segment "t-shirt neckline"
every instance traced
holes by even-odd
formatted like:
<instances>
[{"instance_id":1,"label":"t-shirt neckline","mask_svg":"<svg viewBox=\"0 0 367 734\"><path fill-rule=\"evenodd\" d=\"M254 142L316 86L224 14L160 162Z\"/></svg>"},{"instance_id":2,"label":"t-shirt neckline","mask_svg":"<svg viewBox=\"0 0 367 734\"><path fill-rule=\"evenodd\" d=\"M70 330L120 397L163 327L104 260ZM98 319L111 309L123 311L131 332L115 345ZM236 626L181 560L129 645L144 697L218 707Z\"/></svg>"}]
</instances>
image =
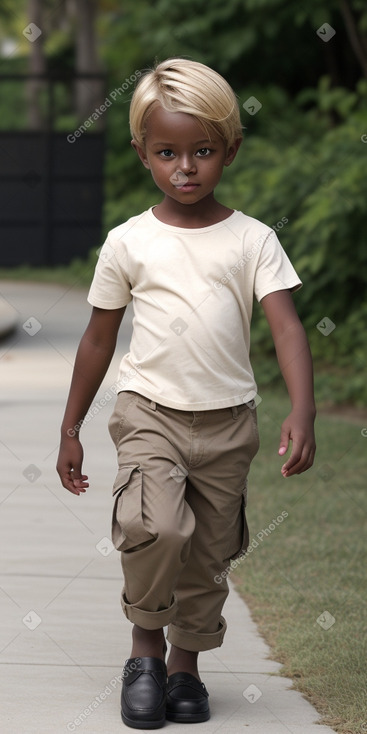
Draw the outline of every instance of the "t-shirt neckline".
<instances>
[{"instance_id":1,"label":"t-shirt neckline","mask_svg":"<svg viewBox=\"0 0 367 734\"><path fill-rule=\"evenodd\" d=\"M180 227L168 224L163 222L154 215L153 210L156 205L152 205L147 211L149 218L159 227L170 231L190 233L194 234L208 232L213 230L218 229L224 226L237 216L238 210L234 209L231 215L220 221L214 224L203 227L195 228L188 228Z\"/></svg>"}]
</instances>

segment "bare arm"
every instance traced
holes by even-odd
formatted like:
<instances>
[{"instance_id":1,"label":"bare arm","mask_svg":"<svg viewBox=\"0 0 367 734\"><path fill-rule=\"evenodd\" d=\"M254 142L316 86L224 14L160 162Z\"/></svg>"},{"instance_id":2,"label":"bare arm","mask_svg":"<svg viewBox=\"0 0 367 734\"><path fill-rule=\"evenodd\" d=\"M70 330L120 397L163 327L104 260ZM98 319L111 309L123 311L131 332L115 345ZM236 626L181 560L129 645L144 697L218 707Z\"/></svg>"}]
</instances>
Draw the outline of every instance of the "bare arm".
<instances>
[{"instance_id":1,"label":"bare arm","mask_svg":"<svg viewBox=\"0 0 367 734\"><path fill-rule=\"evenodd\" d=\"M280 369L284 378L292 404L292 411L282 424L279 455L284 455L288 448L290 439L292 443L292 452L290 457L282 467L281 472L286 477L306 471L313 463L315 453L314 422L316 413L313 386L313 376L312 359L306 334L297 314L291 294L287 289L269 294L262 299L261 304L270 327L272 334Z\"/></svg>"},{"instance_id":2,"label":"bare arm","mask_svg":"<svg viewBox=\"0 0 367 734\"><path fill-rule=\"evenodd\" d=\"M107 371L115 349L118 330L125 311L125 307L120 309L109 310L93 308L90 321L82 338L77 352L69 394L61 429L61 440L57 468L63 486L74 494L83 493L88 485L87 481L88 477L82 473L83 450L79 440L79 429L83 419Z\"/></svg>"}]
</instances>

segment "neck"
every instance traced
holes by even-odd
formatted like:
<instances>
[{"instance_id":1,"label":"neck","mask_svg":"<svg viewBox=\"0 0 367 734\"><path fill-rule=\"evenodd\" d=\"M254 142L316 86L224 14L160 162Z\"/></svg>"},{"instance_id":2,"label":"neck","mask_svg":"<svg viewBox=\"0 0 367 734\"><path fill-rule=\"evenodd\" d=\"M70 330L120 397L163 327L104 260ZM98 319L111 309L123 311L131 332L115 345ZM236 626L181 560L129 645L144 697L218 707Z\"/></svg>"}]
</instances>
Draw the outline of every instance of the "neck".
<instances>
[{"instance_id":1,"label":"neck","mask_svg":"<svg viewBox=\"0 0 367 734\"><path fill-rule=\"evenodd\" d=\"M233 213L233 210L224 206L214 199L214 195L212 194L192 204L183 204L167 196L158 205L154 207L154 214L160 221L173 226L180 226L186 228L193 228L209 226L225 219Z\"/></svg>"}]
</instances>

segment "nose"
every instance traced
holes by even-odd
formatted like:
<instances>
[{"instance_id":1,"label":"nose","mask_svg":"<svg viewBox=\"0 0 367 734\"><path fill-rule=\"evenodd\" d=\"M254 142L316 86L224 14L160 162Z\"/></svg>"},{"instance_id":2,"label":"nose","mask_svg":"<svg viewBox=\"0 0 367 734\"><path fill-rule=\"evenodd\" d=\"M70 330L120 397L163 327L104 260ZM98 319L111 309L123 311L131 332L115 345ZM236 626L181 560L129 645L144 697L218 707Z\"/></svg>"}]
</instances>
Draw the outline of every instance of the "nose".
<instances>
[{"instance_id":1,"label":"nose","mask_svg":"<svg viewBox=\"0 0 367 734\"><path fill-rule=\"evenodd\" d=\"M187 175L188 173L192 172L196 172L196 161L194 157L187 154L180 156L179 162L179 166L180 170Z\"/></svg>"}]
</instances>

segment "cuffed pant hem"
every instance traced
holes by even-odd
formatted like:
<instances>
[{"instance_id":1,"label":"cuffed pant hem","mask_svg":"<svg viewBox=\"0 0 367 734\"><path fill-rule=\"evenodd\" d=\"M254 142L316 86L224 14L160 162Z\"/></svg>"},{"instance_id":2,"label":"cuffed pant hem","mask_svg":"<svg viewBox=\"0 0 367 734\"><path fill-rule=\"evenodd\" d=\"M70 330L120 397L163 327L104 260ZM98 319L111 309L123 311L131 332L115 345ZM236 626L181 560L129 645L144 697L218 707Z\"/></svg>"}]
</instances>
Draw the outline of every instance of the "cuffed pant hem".
<instances>
[{"instance_id":1,"label":"cuffed pant hem","mask_svg":"<svg viewBox=\"0 0 367 734\"><path fill-rule=\"evenodd\" d=\"M218 647L222 645L224 636L227 628L226 620L221 615L219 623L219 630L214 633L197 633L184 630L184 629L173 624L170 624L168 628L167 640L172 644L185 650L197 652L209 650Z\"/></svg>"},{"instance_id":2,"label":"cuffed pant hem","mask_svg":"<svg viewBox=\"0 0 367 734\"><path fill-rule=\"evenodd\" d=\"M133 605L128 603L123 592L121 598L121 606L126 617L133 623L145 629L150 630L158 629L168 625L175 615L177 611L177 599L174 593L172 603L169 608L152 612L140 609Z\"/></svg>"}]
</instances>

